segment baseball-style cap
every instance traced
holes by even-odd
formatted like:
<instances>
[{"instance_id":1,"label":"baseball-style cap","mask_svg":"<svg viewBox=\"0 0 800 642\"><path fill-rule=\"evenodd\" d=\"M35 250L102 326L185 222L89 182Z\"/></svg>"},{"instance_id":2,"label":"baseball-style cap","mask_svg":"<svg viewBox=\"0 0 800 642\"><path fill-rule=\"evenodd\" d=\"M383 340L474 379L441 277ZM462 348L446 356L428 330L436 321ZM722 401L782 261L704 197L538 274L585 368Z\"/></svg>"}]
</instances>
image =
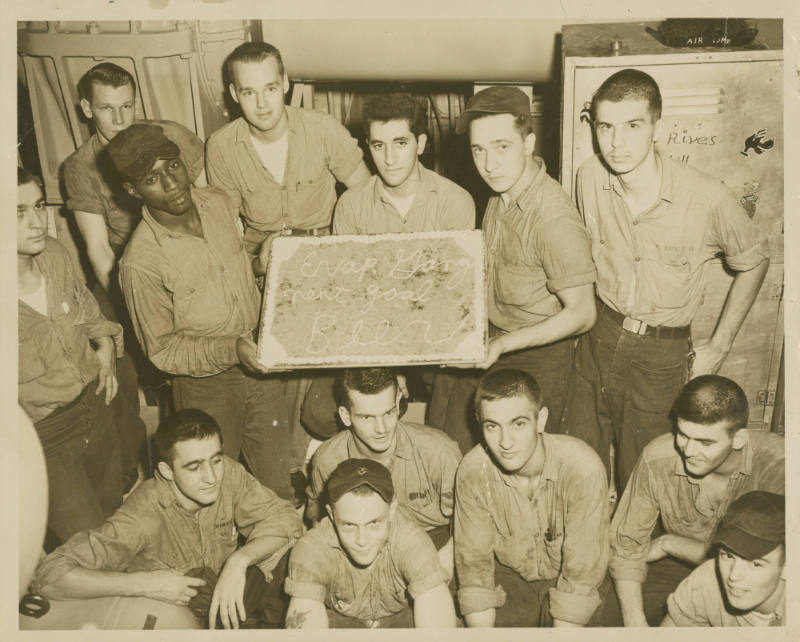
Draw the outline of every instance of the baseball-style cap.
<instances>
[{"instance_id":1,"label":"baseball-style cap","mask_svg":"<svg viewBox=\"0 0 800 642\"><path fill-rule=\"evenodd\" d=\"M456 125L455 131L460 134L466 132L472 119L480 115L508 113L515 115L530 115L531 110L530 101L526 94L517 87L505 86L493 86L482 90L473 95L467 102L465 109L459 116Z\"/></svg>"},{"instance_id":2,"label":"baseball-style cap","mask_svg":"<svg viewBox=\"0 0 800 642\"><path fill-rule=\"evenodd\" d=\"M387 468L378 462L370 459L353 458L345 460L338 465L331 474L327 483L327 491L330 502L335 503L346 493L362 485L367 485L378 493L387 503L391 502L394 496L394 489L390 473Z\"/></svg>"},{"instance_id":3,"label":"baseball-style cap","mask_svg":"<svg viewBox=\"0 0 800 642\"><path fill-rule=\"evenodd\" d=\"M765 491L752 491L743 495L731 503L717 530L713 543L721 545L745 559L752 560L762 557L785 541L785 496Z\"/></svg>"},{"instance_id":4,"label":"baseball-style cap","mask_svg":"<svg viewBox=\"0 0 800 642\"><path fill-rule=\"evenodd\" d=\"M158 159L172 159L180 156L180 150L177 145L167 138L160 127L148 124L134 124L117 134L110 142L108 148L109 157L117 170L124 176L134 180L139 180L150 170Z\"/></svg>"}]
</instances>

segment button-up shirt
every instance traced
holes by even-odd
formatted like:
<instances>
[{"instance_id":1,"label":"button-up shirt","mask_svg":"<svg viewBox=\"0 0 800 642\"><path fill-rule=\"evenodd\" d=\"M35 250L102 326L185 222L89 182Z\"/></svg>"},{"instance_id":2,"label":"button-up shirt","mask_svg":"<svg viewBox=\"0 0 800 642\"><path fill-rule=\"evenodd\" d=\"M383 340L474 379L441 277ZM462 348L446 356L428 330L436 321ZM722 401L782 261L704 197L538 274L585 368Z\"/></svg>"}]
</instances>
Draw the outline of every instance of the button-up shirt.
<instances>
[{"instance_id":1,"label":"button-up shirt","mask_svg":"<svg viewBox=\"0 0 800 642\"><path fill-rule=\"evenodd\" d=\"M119 509L98 528L79 532L48 556L37 569L35 583L40 587L56 582L73 568L127 572L169 570L183 574L194 568L208 567L218 574L227 558L237 549L240 534L250 541L263 537L277 538L275 552L257 564L267 579L271 579L271 572L282 556L303 534L302 522L291 504L263 486L238 463L227 457L223 457L223 474L218 500L191 513L182 507L170 483L158 473L135 489Z\"/></svg>"},{"instance_id":2,"label":"button-up shirt","mask_svg":"<svg viewBox=\"0 0 800 642\"><path fill-rule=\"evenodd\" d=\"M121 255L125 245L141 218L141 204L139 200L129 195L122 186L120 176L114 172L105 146L96 132L64 162L64 180L68 198L65 206L72 211L81 211L102 216L106 224L110 245L117 255ZM202 171L204 163L203 142L192 132L182 125L171 121L148 120L135 122L159 126L167 137L179 147L191 181L195 181Z\"/></svg>"},{"instance_id":3,"label":"button-up shirt","mask_svg":"<svg viewBox=\"0 0 800 642\"><path fill-rule=\"evenodd\" d=\"M575 207L559 184L547 175L544 161L534 156L534 173L530 182L515 200L506 205L500 196L493 196L488 202L482 226L487 254L488 319L493 325L507 331L513 331L539 323L559 312L563 306L555 293L561 290L593 283L596 277L588 237Z\"/></svg>"},{"instance_id":4,"label":"button-up shirt","mask_svg":"<svg viewBox=\"0 0 800 642\"><path fill-rule=\"evenodd\" d=\"M388 466L399 505L405 508L409 517L426 530L449 523L453 512L453 489L456 470L462 455L456 442L439 430L411 422L400 420L396 429L396 446L392 460ZM318 501L329 477L338 464L347 459L361 457L351 430L343 430L324 442L317 450L312 459L312 471L308 494L311 501Z\"/></svg>"},{"instance_id":5,"label":"button-up shirt","mask_svg":"<svg viewBox=\"0 0 800 642\"><path fill-rule=\"evenodd\" d=\"M47 298L47 315L42 314L22 301L18 301L19 356L18 365L18 401L34 422L41 420L58 408L72 402L99 374L100 362L89 340L110 336L115 342L117 358L123 355L122 330L120 325L104 318L99 310L97 302L77 274L71 258L63 246L54 239L47 237L44 251L32 259L44 278Z\"/></svg>"},{"instance_id":6,"label":"button-up shirt","mask_svg":"<svg viewBox=\"0 0 800 642\"><path fill-rule=\"evenodd\" d=\"M784 441L781 436L762 430L747 430L743 449L732 452L736 460L736 466L730 477L725 494L718 502L711 502L702 491L699 481L686 473L682 458L675 448L673 434L661 435L648 444L641 454L611 522L611 553L609 569L612 578L644 582L647 574L647 557L653 529L659 516L666 532L704 542L709 542L731 502L748 492L758 489L785 495Z\"/></svg>"},{"instance_id":7,"label":"button-up shirt","mask_svg":"<svg viewBox=\"0 0 800 642\"><path fill-rule=\"evenodd\" d=\"M668 612L676 626L683 627L693 626L718 627L742 626L746 627L769 626L785 626L785 594L781 599L775 612L771 614L762 614L755 611L735 611L727 606L716 570L716 559L711 559L706 561L690 574L667 599ZM785 582L781 580L780 590L785 592Z\"/></svg>"},{"instance_id":8,"label":"button-up shirt","mask_svg":"<svg viewBox=\"0 0 800 642\"><path fill-rule=\"evenodd\" d=\"M661 170L661 185L655 205L633 218L625 202L619 178L608 171L596 156L589 159L579 168L577 176L577 202L591 237L592 253L597 269L597 291L600 298L611 307L624 315L644 321L650 325L679 327L689 325L702 301L706 281L705 270L709 262L722 251L728 266L737 271L748 271L768 258L767 243L733 194L718 180L666 156L656 149L656 158Z\"/></svg>"},{"instance_id":9,"label":"button-up shirt","mask_svg":"<svg viewBox=\"0 0 800 642\"><path fill-rule=\"evenodd\" d=\"M343 615L366 621L368 626L379 625L381 619L395 614L409 605L408 596L414 599L447 580L432 541L421 528L412 522L401 511L396 511L391 523L389 536L372 564L364 569L354 566L338 539L335 529L329 518L325 518L298 541L291 553L285 587L287 594L294 597L314 600Z\"/></svg>"},{"instance_id":10,"label":"button-up shirt","mask_svg":"<svg viewBox=\"0 0 800 642\"><path fill-rule=\"evenodd\" d=\"M316 229L329 226L336 199L335 182L348 180L364 158L361 149L344 126L327 114L310 110L285 106L288 122L288 154L282 183L278 183L264 166L252 143L248 123L241 117L226 125L211 135L207 143L206 160L209 183L241 197L243 218L248 226L263 231L276 231L286 228Z\"/></svg>"},{"instance_id":11,"label":"button-up shirt","mask_svg":"<svg viewBox=\"0 0 800 642\"><path fill-rule=\"evenodd\" d=\"M334 234L371 234L463 230L472 230L475 226L475 205L469 193L458 185L417 163L417 167L410 178L415 184L414 201L404 218L387 197L380 176L375 176L360 185L347 190L340 198L336 206L333 224Z\"/></svg>"},{"instance_id":12,"label":"button-up shirt","mask_svg":"<svg viewBox=\"0 0 800 642\"><path fill-rule=\"evenodd\" d=\"M454 518L455 565L459 583L458 597L463 614L501 607L506 599L503 589L495 584L495 557L502 564L515 570L527 581L557 579L556 586L549 591L552 618L585 625L600 603L598 589L606 573L608 554L608 508L606 475L600 459L584 442L569 436L543 433L539 435L544 450L544 463L539 484L531 499L515 477L501 472L481 445L474 447L464 458L457 472Z\"/></svg>"},{"instance_id":13,"label":"button-up shirt","mask_svg":"<svg viewBox=\"0 0 800 642\"><path fill-rule=\"evenodd\" d=\"M207 376L219 373L238 363L236 344L238 338L252 331L258 320L260 296L237 223L237 205L221 190L214 188L193 188L191 192L203 229L203 238L170 230L156 222L144 206L142 221L132 236L120 264L120 282L137 337L151 361L163 371L178 375Z\"/></svg>"}]
</instances>

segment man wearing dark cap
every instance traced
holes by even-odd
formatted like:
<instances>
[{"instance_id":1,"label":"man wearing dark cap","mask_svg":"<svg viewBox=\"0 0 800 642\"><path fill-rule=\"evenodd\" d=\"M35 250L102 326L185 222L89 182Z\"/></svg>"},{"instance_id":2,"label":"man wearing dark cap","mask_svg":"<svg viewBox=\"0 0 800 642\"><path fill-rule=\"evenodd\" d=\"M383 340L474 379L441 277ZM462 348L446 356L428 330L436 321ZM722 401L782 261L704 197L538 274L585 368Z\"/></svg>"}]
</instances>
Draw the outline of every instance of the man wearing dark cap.
<instances>
[{"instance_id":1,"label":"man wearing dark cap","mask_svg":"<svg viewBox=\"0 0 800 642\"><path fill-rule=\"evenodd\" d=\"M717 375L702 375L689 381L674 400L671 413L675 423L674 433L658 436L643 449L611 522L610 534L611 550L609 569L619 601L608 599L602 620L609 626L657 626L663 618L666 598L693 569L705 561L716 528L729 505L744 494L757 490L784 495L785 491L785 472L784 441L781 436L767 431L747 429L749 408L745 393L733 380Z\"/></svg>"},{"instance_id":2,"label":"man wearing dark cap","mask_svg":"<svg viewBox=\"0 0 800 642\"><path fill-rule=\"evenodd\" d=\"M718 549L717 557L705 562L689 575L667 599L668 613L661 626L785 626L785 496L763 491L754 491L744 495L731 504L712 542Z\"/></svg>"},{"instance_id":3,"label":"man wearing dark cap","mask_svg":"<svg viewBox=\"0 0 800 642\"><path fill-rule=\"evenodd\" d=\"M327 491L329 503L326 507L328 516L298 541L291 553L285 590L291 596L286 619L286 628L362 628L455 627L455 612L452 599L446 585L446 573L439 563L435 547L423 530L398 511L391 475L383 465L371 459L348 459L339 464L328 478Z\"/></svg>"},{"instance_id":4,"label":"man wearing dark cap","mask_svg":"<svg viewBox=\"0 0 800 642\"><path fill-rule=\"evenodd\" d=\"M257 374L264 371L257 360L253 334L258 318L260 296L237 223L238 205L230 195L216 188L192 188L180 151L157 126L135 124L117 135L109 145L109 154L118 171L125 177L125 190L144 201L142 220L131 238L120 264L120 281L137 337L152 363L171 375L176 408L200 408L216 419L223 433L226 454L236 460L241 450L250 469L258 480L286 499L294 496L290 480L288 452L292 445L288 438L282 398Z\"/></svg>"},{"instance_id":5,"label":"man wearing dark cap","mask_svg":"<svg viewBox=\"0 0 800 642\"><path fill-rule=\"evenodd\" d=\"M661 136L661 93L654 79L638 69L623 69L606 78L593 97L589 111L599 152L580 166L576 176L578 206L591 238L591 250L597 269L598 321L590 332L580 337L565 418L565 430L590 444L610 468L610 444L614 442L617 488L623 491L641 451L652 439L671 430L670 404L690 376L717 372L758 292L769 264L767 243L734 195L720 181L662 152L653 142ZM706 264L722 254L735 276L711 339L692 348L690 325L704 297Z\"/></svg>"},{"instance_id":6,"label":"man wearing dark cap","mask_svg":"<svg viewBox=\"0 0 800 642\"><path fill-rule=\"evenodd\" d=\"M513 367L529 372L539 383L550 408L549 431L559 432L574 352L574 336L588 330L596 320L593 287L595 277L588 237L575 207L556 181L548 176L543 161L534 155L535 136L532 130L529 99L519 88L496 86L482 90L471 97L457 124L457 132L468 132L474 162L479 173L496 195L489 200L482 224L486 246L490 339L487 359L476 367ZM470 396L475 389L476 378L456 376L451 392L447 386L435 386L428 421L454 437L465 452L480 440L470 410Z\"/></svg>"}]
</instances>

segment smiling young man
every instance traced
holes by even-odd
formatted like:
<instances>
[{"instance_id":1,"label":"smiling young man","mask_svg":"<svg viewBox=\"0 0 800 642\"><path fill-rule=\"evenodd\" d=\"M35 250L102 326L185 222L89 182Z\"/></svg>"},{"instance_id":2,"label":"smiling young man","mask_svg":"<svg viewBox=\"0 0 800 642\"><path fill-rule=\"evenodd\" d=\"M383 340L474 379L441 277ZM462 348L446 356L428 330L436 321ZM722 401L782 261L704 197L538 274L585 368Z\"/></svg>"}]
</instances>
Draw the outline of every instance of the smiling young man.
<instances>
[{"instance_id":1,"label":"smiling young man","mask_svg":"<svg viewBox=\"0 0 800 642\"><path fill-rule=\"evenodd\" d=\"M475 206L468 192L451 181L424 167L419 161L427 142L425 109L412 95L395 93L371 97L364 105L362 118L367 144L378 174L360 185L346 191L337 202L333 225L334 234L371 234L475 229Z\"/></svg>"},{"instance_id":2,"label":"smiling young man","mask_svg":"<svg viewBox=\"0 0 800 642\"><path fill-rule=\"evenodd\" d=\"M730 505L711 543L718 549L716 558L706 561L690 574L669 597L667 602L668 612L661 626L782 626L786 624L785 613L785 496L763 491L752 491L740 497Z\"/></svg>"},{"instance_id":3,"label":"smiling young man","mask_svg":"<svg viewBox=\"0 0 800 642\"><path fill-rule=\"evenodd\" d=\"M452 575L453 559L450 525L453 511L453 485L461 454L456 443L440 431L423 425L401 420L399 406L402 394L398 384L396 371L388 368L345 369L336 381L335 396L339 404L338 413L342 422L348 429L331 437L318 448L312 459L307 515L313 522L322 516L323 490L332 472L342 461L352 458L367 458L380 462L390 471L398 504L404 508L408 517L427 532L438 549L442 566Z\"/></svg>"},{"instance_id":4,"label":"smiling young man","mask_svg":"<svg viewBox=\"0 0 800 642\"><path fill-rule=\"evenodd\" d=\"M566 431L590 443L608 466L610 444L615 441L617 489L623 490L642 449L656 436L670 431L669 406L688 377L717 372L757 294L768 267L768 246L734 195L719 180L670 158L653 144L661 132L661 93L654 79L640 70L624 69L607 78L593 96L590 113L599 152L580 167L576 178L578 207L591 237L592 255L597 268L598 323L579 342L566 415ZM704 295L706 264L723 252L728 266L736 273L712 338L692 351L690 326Z\"/></svg>"},{"instance_id":5,"label":"smiling young man","mask_svg":"<svg viewBox=\"0 0 800 642\"><path fill-rule=\"evenodd\" d=\"M464 458L457 472L454 517L455 562L460 608L469 627L584 626L592 620L609 583L605 582L608 554L608 512L606 476L599 458L585 443L573 437L544 433L548 412L537 384L529 374L515 369L497 369L486 374L480 381L475 396L475 409L486 443L474 447Z\"/></svg>"},{"instance_id":6,"label":"smiling young man","mask_svg":"<svg viewBox=\"0 0 800 642\"><path fill-rule=\"evenodd\" d=\"M543 161L534 154L535 136L532 128L529 98L518 88L497 85L480 91L470 98L457 124L456 132L468 132L473 160L480 175L495 194L488 202L482 225L486 247L488 292L487 299L490 341L486 360L477 366L484 369L492 366L521 369L532 375L540 384L550 409L549 432L561 432L561 419L573 362L575 336L589 329L596 319L593 286L595 278L588 237L575 207L556 181L548 176ZM470 402L477 380L475 376L451 374L452 386L436 385L427 420L453 437L465 452L480 440L470 428L473 424Z\"/></svg>"},{"instance_id":7,"label":"smiling young man","mask_svg":"<svg viewBox=\"0 0 800 642\"><path fill-rule=\"evenodd\" d=\"M198 408L210 414L221 427L227 455L237 460L241 451L251 471L259 481L285 499L294 497L290 476L290 447L282 392L269 385L257 360L253 332L258 319L260 296L237 222L238 206L225 191L215 188L192 188L178 147L168 139L157 126L135 124L116 136L109 145L109 154L118 171L125 177L125 188L144 202L142 220L132 236L120 264L120 281L137 337L154 366L172 375L172 388L176 408Z\"/></svg>"},{"instance_id":8,"label":"smiling young man","mask_svg":"<svg viewBox=\"0 0 800 642\"><path fill-rule=\"evenodd\" d=\"M783 437L766 431L746 429L748 418L748 403L743 391L734 381L718 375L702 375L688 382L675 399L671 413L675 421L675 433L658 436L643 450L611 522L611 554L609 569L620 603L609 599L603 620L609 625L642 626L657 625L663 617L666 598L692 569L704 561L715 529L731 502L749 491L760 490L784 494L785 484ZM663 526L654 536L657 521Z\"/></svg>"},{"instance_id":9,"label":"smiling young man","mask_svg":"<svg viewBox=\"0 0 800 642\"><path fill-rule=\"evenodd\" d=\"M78 274L66 249L47 235L47 210L40 182L24 169L18 167L17 217L18 355L18 402L32 420L42 445L47 466L49 500L48 527L62 542L79 530L96 526L122 502L119 440L115 426L115 405L119 403L116 363L123 350L121 327L103 317L96 301Z\"/></svg>"},{"instance_id":10,"label":"smiling young man","mask_svg":"<svg viewBox=\"0 0 800 642\"><path fill-rule=\"evenodd\" d=\"M280 626L287 603L281 589L288 559L288 550L303 533L302 524L293 507L257 482L241 465L222 454L222 436L218 425L208 414L195 409L183 409L161 422L154 437L158 460L155 477L137 487L117 512L96 529L80 532L45 559L37 570L36 581L40 594L57 599L76 599L109 596L141 596L190 606L202 612L208 627ZM237 544L240 534L248 540L240 549Z\"/></svg>"},{"instance_id":11,"label":"smiling young man","mask_svg":"<svg viewBox=\"0 0 800 642\"><path fill-rule=\"evenodd\" d=\"M341 462L331 473L327 482L327 516L298 542L291 554L285 591L291 596L286 618L286 628L421 628L426 627L446 628L455 627L455 612L452 598L446 586L446 572L441 567L433 544L423 530L398 510L390 470L373 459L353 458Z\"/></svg>"}]
</instances>

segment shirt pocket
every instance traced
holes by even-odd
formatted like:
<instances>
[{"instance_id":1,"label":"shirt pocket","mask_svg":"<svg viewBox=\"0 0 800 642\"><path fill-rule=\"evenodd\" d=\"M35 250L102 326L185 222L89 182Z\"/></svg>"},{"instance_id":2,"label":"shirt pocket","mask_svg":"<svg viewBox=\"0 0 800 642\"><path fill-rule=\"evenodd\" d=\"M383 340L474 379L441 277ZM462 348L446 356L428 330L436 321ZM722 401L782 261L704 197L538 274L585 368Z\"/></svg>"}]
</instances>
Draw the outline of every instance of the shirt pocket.
<instances>
[{"instance_id":1,"label":"shirt pocket","mask_svg":"<svg viewBox=\"0 0 800 642\"><path fill-rule=\"evenodd\" d=\"M692 281L695 271L695 265L692 259L691 250L688 246L660 246L656 245L653 249L653 253L648 259L648 264L651 272L653 296L657 306L662 308L673 309L685 307L689 301Z\"/></svg>"},{"instance_id":2,"label":"shirt pocket","mask_svg":"<svg viewBox=\"0 0 800 642\"><path fill-rule=\"evenodd\" d=\"M228 298L222 288L218 276L208 274L212 268L201 270L194 268L191 273L185 272L182 280L174 283L172 290L176 331L186 331L194 335L201 335L217 331L225 326L234 310L229 304Z\"/></svg>"},{"instance_id":3,"label":"shirt pocket","mask_svg":"<svg viewBox=\"0 0 800 642\"><path fill-rule=\"evenodd\" d=\"M497 299L501 302L509 305L522 306L530 304L533 300L534 296L533 272L530 267L520 264L498 263L496 267L496 275L495 282Z\"/></svg>"}]
</instances>

